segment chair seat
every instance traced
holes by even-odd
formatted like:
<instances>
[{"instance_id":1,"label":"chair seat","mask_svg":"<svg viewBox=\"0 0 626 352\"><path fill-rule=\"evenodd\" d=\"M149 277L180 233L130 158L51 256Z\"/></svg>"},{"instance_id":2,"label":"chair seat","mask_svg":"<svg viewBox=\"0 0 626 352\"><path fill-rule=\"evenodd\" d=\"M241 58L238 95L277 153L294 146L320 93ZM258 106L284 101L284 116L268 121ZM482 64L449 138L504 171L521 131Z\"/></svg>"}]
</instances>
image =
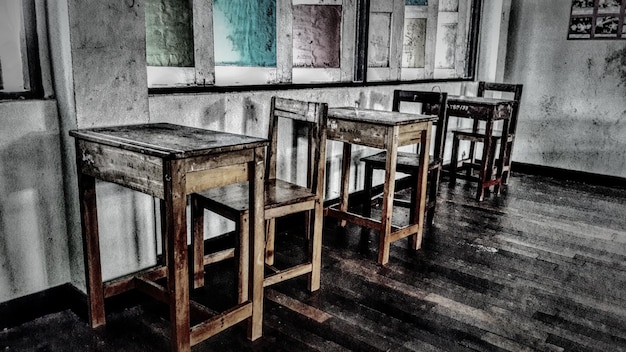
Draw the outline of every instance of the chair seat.
<instances>
[{"instance_id":1,"label":"chair seat","mask_svg":"<svg viewBox=\"0 0 626 352\"><path fill-rule=\"evenodd\" d=\"M404 172L402 169L406 169L408 171L412 171L419 167L419 154L415 153L405 152L398 152L397 157L397 171ZM386 164L387 152L383 151L376 154L364 157L359 160L367 163L371 163L375 165L380 165L384 166ZM439 166L440 162L441 161L430 155L429 170Z\"/></svg>"},{"instance_id":2,"label":"chair seat","mask_svg":"<svg viewBox=\"0 0 626 352\"><path fill-rule=\"evenodd\" d=\"M265 196L265 209L271 209L276 207L299 203L316 199L316 195L312 193L310 189L283 180L275 179L266 181L264 194ZM226 207L231 211L243 213L249 211L249 204L248 200L249 194L249 187L248 183L238 183L205 191L197 194L204 199L204 201Z\"/></svg>"}]
</instances>

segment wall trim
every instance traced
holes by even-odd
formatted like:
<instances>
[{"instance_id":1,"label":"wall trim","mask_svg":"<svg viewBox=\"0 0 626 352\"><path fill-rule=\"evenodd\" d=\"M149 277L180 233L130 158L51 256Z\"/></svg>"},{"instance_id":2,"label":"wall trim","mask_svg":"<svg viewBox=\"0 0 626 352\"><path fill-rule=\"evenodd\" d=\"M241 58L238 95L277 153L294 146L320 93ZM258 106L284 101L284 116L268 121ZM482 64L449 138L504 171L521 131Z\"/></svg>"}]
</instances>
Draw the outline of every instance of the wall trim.
<instances>
[{"instance_id":1,"label":"wall trim","mask_svg":"<svg viewBox=\"0 0 626 352\"><path fill-rule=\"evenodd\" d=\"M87 295L71 283L67 283L62 285L54 287L35 293L14 299L6 302L0 303L0 330L12 328L47 315L67 310L70 310L88 325ZM106 312L120 311L126 308L140 304L149 298L136 290L132 290L105 300L105 308Z\"/></svg>"},{"instance_id":2,"label":"wall trim","mask_svg":"<svg viewBox=\"0 0 626 352\"><path fill-rule=\"evenodd\" d=\"M553 167L531 164L516 162L512 162L512 169L513 173L519 172L520 173L533 175L550 177L558 179L581 182L593 185L597 185L621 189L626 189L626 178L622 177L606 175L581 171L571 170Z\"/></svg>"},{"instance_id":3,"label":"wall trim","mask_svg":"<svg viewBox=\"0 0 626 352\"><path fill-rule=\"evenodd\" d=\"M81 308L86 312L86 296L69 283L53 287L39 292L17 298L6 302L0 303L0 329L5 329L14 327L46 315L70 309L74 311L80 311Z\"/></svg>"}]
</instances>

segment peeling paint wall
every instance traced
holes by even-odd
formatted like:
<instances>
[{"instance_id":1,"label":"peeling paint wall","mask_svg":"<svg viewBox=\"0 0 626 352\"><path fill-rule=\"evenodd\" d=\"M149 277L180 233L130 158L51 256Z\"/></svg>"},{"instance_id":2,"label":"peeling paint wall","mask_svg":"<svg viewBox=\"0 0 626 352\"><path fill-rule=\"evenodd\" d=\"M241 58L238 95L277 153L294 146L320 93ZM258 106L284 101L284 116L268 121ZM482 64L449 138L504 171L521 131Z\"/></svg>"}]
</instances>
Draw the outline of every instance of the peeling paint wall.
<instances>
[{"instance_id":1,"label":"peeling paint wall","mask_svg":"<svg viewBox=\"0 0 626 352\"><path fill-rule=\"evenodd\" d=\"M596 40L586 40L570 41L566 40L571 0L544 1L540 0L513 1L511 13L505 81L524 83L523 100L521 106L513 161L622 177L626 177L626 41Z\"/></svg>"}]
</instances>

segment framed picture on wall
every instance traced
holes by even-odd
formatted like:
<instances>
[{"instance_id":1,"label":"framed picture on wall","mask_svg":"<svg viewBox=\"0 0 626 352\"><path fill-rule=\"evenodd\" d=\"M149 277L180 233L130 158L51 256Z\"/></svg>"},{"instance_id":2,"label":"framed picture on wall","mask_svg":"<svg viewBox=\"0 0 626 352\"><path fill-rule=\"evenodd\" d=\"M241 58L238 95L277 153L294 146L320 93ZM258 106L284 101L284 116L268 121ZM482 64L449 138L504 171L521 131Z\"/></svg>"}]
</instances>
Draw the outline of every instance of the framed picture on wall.
<instances>
[{"instance_id":1,"label":"framed picture on wall","mask_svg":"<svg viewBox=\"0 0 626 352\"><path fill-rule=\"evenodd\" d=\"M570 18L567 38L572 40L579 39L626 39L626 0L572 0Z\"/></svg>"}]
</instances>

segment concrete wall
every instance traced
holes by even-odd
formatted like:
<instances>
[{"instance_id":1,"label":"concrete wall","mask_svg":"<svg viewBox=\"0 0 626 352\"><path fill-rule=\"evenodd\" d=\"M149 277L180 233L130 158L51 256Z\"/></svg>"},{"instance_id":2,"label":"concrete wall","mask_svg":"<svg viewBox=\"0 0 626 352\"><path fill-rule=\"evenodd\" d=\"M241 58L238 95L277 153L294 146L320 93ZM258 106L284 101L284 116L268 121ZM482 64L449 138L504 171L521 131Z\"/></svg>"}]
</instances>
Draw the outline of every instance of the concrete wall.
<instances>
[{"instance_id":1,"label":"concrete wall","mask_svg":"<svg viewBox=\"0 0 626 352\"><path fill-rule=\"evenodd\" d=\"M62 185L61 150L59 134L58 115L55 101L31 101L0 102L0 118L4 126L0 131L0 302L4 301L68 282L70 278L65 220L65 203Z\"/></svg>"},{"instance_id":2,"label":"concrete wall","mask_svg":"<svg viewBox=\"0 0 626 352\"><path fill-rule=\"evenodd\" d=\"M626 177L626 41L594 40L566 40L571 0L526 0L512 2L505 80L524 84L524 94L520 112L516 144L513 156L514 161L615 176Z\"/></svg>"}]
</instances>

